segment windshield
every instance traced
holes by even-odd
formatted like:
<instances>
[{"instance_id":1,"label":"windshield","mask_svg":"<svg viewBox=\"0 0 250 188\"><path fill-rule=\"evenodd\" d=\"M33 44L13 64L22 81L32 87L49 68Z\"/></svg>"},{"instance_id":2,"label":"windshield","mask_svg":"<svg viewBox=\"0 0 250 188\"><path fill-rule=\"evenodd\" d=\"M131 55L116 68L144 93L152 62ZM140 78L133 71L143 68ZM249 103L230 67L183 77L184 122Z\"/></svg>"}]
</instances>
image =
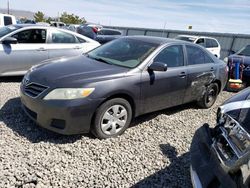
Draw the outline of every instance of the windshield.
<instances>
[{"instance_id":1,"label":"windshield","mask_svg":"<svg viewBox=\"0 0 250 188\"><path fill-rule=\"evenodd\" d=\"M122 38L113 41L102 46L88 53L88 57L98 60L106 61L107 63L125 67L129 68L133 68L136 67L148 57L159 45L159 44L152 43L144 41L137 39L126 38Z\"/></svg>"},{"instance_id":2,"label":"windshield","mask_svg":"<svg viewBox=\"0 0 250 188\"><path fill-rule=\"evenodd\" d=\"M7 26L0 28L0 38L16 30L20 28L20 27L12 25L11 26Z\"/></svg>"},{"instance_id":3,"label":"windshield","mask_svg":"<svg viewBox=\"0 0 250 188\"><path fill-rule=\"evenodd\" d=\"M190 37L189 37L180 36L176 37L176 39L185 41L189 42L193 42L192 43L196 40L194 38Z\"/></svg>"},{"instance_id":4,"label":"windshield","mask_svg":"<svg viewBox=\"0 0 250 188\"><path fill-rule=\"evenodd\" d=\"M250 45L248 45L246 46L240 50L236 53L237 55L250 56Z\"/></svg>"}]
</instances>

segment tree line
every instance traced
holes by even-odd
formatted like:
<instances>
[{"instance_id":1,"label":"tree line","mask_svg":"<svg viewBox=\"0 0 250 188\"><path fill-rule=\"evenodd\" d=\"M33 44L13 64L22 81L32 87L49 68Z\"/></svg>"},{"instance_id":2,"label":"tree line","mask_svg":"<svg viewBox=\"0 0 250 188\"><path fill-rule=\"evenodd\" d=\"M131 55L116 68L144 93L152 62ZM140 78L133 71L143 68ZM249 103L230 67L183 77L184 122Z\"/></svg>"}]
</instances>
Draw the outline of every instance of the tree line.
<instances>
[{"instance_id":1,"label":"tree line","mask_svg":"<svg viewBox=\"0 0 250 188\"><path fill-rule=\"evenodd\" d=\"M40 11L38 11L38 12L34 14L34 21L37 22L45 22L50 23L52 21L60 21L65 23L66 24L81 24L86 23L86 22L85 18L81 18L78 16L74 14L68 14L67 12L63 12L59 17L59 19L50 17L46 17L44 13Z\"/></svg>"}]
</instances>

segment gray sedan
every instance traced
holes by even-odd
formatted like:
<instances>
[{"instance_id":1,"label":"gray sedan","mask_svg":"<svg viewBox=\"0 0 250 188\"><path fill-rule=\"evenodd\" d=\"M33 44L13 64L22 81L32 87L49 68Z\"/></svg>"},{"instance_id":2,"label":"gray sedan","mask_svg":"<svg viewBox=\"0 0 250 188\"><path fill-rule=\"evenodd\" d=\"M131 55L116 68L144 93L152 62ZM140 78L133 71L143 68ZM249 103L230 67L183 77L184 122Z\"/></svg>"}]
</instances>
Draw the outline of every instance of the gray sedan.
<instances>
[{"instance_id":1,"label":"gray sedan","mask_svg":"<svg viewBox=\"0 0 250 188\"><path fill-rule=\"evenodd\" d=\"M89 51L99 46L100 44L93 40L81 35L67 30L51 27L35 25L29 25L13 25L0 28L0 76L10 76L23 75L34 65L38 64L43 61L51 58L75 56Z\"/></svg>"}]
</instances>

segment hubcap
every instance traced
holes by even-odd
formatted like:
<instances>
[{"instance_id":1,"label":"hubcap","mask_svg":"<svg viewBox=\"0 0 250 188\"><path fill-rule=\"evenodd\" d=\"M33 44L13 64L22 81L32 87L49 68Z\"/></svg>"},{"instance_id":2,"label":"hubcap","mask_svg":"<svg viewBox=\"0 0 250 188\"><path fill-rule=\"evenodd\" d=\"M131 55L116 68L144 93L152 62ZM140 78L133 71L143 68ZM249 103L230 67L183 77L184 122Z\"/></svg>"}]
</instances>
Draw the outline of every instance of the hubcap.
<instances>
[{"instance_id":1,"label":"hubcap","mask_svg":"<svg viewBox=\"0 0 250 188\"><path fill-rule=\"evenodd\" d=\"M214 98L215 100L216 93L214 89L212 89L208 91L207 98L207 103L209 103L213 102Z\"/></svg>"},{"instance_id":2,"label":"hubcap","mask_svg":"<svg viewBox=\"0 0 250 188\"><path fill-rule=\"evenodd\" d=\"M101 128L104 133L108 135L113 135L119 133L125 125L127 120L127 111L125 107L121 105L113 105L115 106L111 106L104 114L101 123Z\"/></svg>"}]
</instances>

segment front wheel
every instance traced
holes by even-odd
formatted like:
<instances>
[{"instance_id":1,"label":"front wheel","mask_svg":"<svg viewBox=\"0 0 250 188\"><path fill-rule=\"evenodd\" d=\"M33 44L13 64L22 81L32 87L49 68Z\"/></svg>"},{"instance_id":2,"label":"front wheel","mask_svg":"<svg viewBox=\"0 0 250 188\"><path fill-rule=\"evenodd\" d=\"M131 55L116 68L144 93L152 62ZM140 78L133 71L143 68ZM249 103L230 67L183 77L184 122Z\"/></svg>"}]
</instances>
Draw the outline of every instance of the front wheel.
<instances>
[{"instance_id":1,"label":"front wheel","mask_svg":"<svg viewBox=\"0 0 250 188\"><path fill-rule=\"evenodd\" d=\"M219 91L218 84L214 83L211 83L208 87L207 85L206 91L202 98L198 101L198 105L202 108L206 109L212 107L215 102L217 98Z\"/></svg>"},{"instance_id":2,"label":"front wheel","mask_svg":"<svg viewBox=\"0 0 250 188\"><path fill-rule=\"evenodd\" d=\"M93 123L92 132L97 138L104 139L108 138L115 137L122 134L126 130L130 123L132 118L132 111L131 106L127 100L120 98L116 98L107 101L100 106L97 110L95 116L94 122Z\"/></svg>"}]
</instances>

